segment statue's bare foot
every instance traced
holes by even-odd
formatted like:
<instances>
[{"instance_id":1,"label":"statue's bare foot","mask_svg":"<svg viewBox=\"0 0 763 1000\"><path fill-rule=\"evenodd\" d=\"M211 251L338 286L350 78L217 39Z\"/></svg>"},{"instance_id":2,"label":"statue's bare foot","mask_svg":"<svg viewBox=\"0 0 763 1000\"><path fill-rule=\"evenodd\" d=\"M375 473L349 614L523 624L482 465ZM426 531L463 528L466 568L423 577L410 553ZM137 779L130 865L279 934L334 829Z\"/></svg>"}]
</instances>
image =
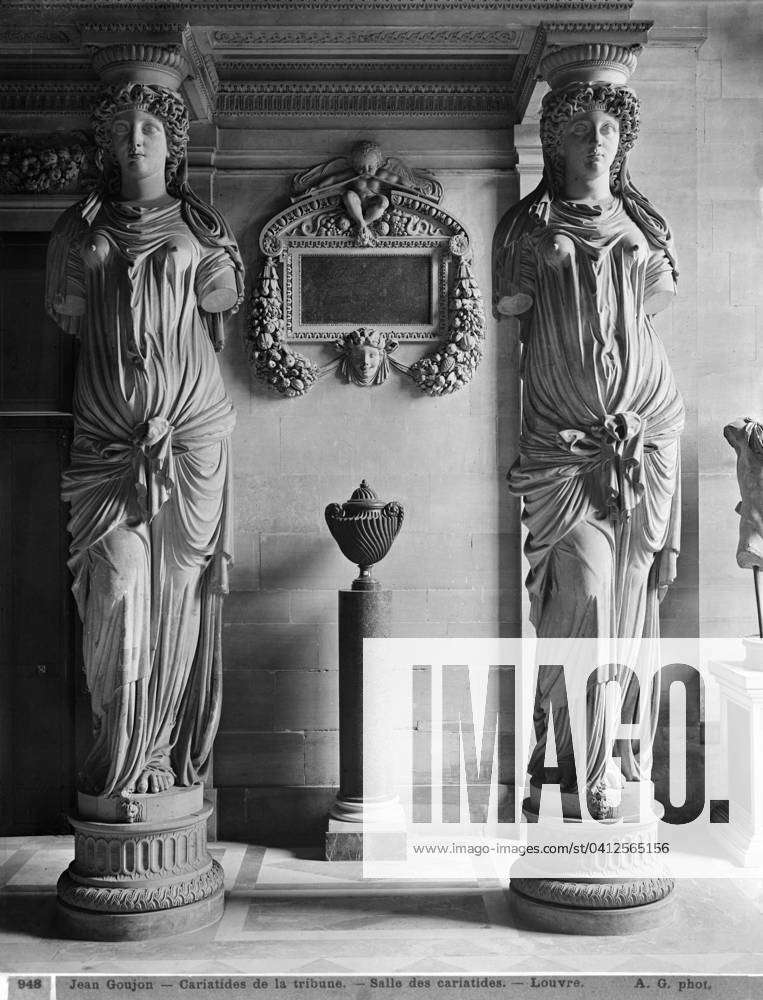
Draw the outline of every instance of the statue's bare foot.
<instances>
[{"instance_id":1,"label":"statue's bare foot","mask_svg":"<svg viewBox=\"0 0 763 1000\"><path fill-rule=\"evenodd\" d=\"M135 785L135 791L137 794L156 793L162 792L174 786L175 779L172 771L159 766L153 767L149 766L142 772Z\"/></svg>"}]
</instances>

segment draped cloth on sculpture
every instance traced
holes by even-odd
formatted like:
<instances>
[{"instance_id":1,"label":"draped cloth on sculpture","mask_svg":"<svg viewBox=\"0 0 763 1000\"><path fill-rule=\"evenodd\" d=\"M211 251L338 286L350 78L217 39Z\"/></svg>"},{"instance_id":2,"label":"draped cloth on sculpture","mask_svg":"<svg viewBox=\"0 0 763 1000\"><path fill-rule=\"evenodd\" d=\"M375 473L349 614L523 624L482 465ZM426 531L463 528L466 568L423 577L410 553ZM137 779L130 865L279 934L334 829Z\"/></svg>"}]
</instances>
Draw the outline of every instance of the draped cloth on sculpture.
<instances>
[{"instance_id":1,"label":"draped cloth on sculpture","mask_svg":"<svg viewBox=\"0 0 763 1000\"><path fill-rule=\"evenodd\" d=\"M54 317L82 340L74 400L75 430L70 466L64 476L63 495L71 504L71 567L74 577L73 588L84 624L84 657L96 728L96 742L83 770L88 783L106 796L130 788L146 769L173 770L178 785L190 785L204 778L219 717L221 693L220 638L222 595L227 592L227 568L232 556L229 439L236 417L223 385L210 334L214 325L197 308L197 291L233 264L226 248L203 246L185 223L178 200L162 207L142 208L107 201L96 205L90 218L80 205L65 214L54 233L49 258L49 299ZM56 315L63 283L86 299L86 313L80 318Z\"/></svg>"},{"instance_id":2,"label":"draped cloth on sculpture","mask_svg":"<svg viewBox=\"0 0 763 1000\"><path fill-rule=\"evenodd\" d=\"M724 427L724 436L737 453L737 477L742 499L735 509L740 516L737 562L741 568L758 568L763 566L763 425L748 417L735 420Z\"/></svg>"},{"instance_id":3,"label":"draped cloth on sculpture","mask_svg":"<svg viewBox=\"0 0 763 1000\"><path fill-rule=\"evenodd\" d=\"M508 475L512 494L523 497L532 617L539 638L654 637L658 636L658 577L662 554L678 552L680 523L679 440L685 415L663 348L643 307L650 288L672 274L672 263L663 249L652 247L617 197L603 208L547 199L540 210L532 195L511 212L496 235L499 295L531 295L534 309L523 322L523 411L519 458ZM602 764L599 739L589 741L589 781ZM600 706L588 703L589 718L601 718Z\"/></svg>"}]
</instances>

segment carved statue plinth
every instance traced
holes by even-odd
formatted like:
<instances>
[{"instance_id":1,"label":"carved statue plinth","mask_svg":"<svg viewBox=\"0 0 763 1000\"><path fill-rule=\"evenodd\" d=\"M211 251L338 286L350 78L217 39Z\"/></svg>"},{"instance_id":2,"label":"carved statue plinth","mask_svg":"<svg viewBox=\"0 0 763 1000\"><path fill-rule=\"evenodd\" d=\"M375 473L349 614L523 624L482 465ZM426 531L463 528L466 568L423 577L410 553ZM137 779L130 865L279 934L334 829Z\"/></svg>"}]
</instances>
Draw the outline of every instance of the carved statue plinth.
<instances>
[{"instance_id":1,"label":"carved statue plinth","mask_svg":"<svg viewBox=\"0 0 763 1000\"><path fill-rule=\"evenodd\" d=\"M82 795L78 796L79 816L69 818L75 834L75 859L60 877L57 886L60 928L67 936L88 940L136 940L179 934L204 928L219 920L223 912L223 871L218 862L211 858L207 848L207 822L212 807L204 804L201 784L190 788L175 788L163 793L110 798Z\"/></svg>"},{"instance_id":2,"label":"carved statue plinth","mask_svg":"<svg viewBox=\"0 0 763 1000\"><path fill-rule=\"evenodd\" d=\"M539 872L530 853L512 865L509 899L512 911L521 924L540 930L576 934L618 935L649 929L670 920L673 916L672 897L674 882L655 860L656 854L616 851L624 843L654 845L659 839L658 823L663 810L654 800L652 782L630 782L623 791L618 819L605 824L599 820L580 817L578 793L561 793L559 815L543 818L542 834L538 836L540 796L531 785L531 795L523 804L523 814L528 823L528 843L553 844L557 855L543 855L543 869ZM579 864L575 877L565 876L571 854L564 854L560 845L603 842L608 840L617 845L612 853L596 852ZM553 859L558 858L559 877L553 877ZM577 808L578 819L570 821Z\"/></svg>"},{"instance_id":3,"label":"carved statue plinth","mask_svg":"<svg viewBox=\"0 0 763 1000\"><path fill-rule=\"evenodd\" d=\"M670 895L674 887L673 879L624 879L610 878L597 885L589 879L512 879L510 898L512 912L523 925L537 930L560 933L590 935L623 935L649 930L672 919L672 899Z\"/></svg>"},{"instance_id":4,"label":"carved statue plinth","mask_svg":"<svg viewBox=\"0 0 763 1000\"><path fill-rule=\"evenodd\" d=\"M330 810L325 841L326 860L357 860L370 857L381 859L405 856L404 814L400 802L388 789L384 773L384 740L381 723L385 717L383 679L369 677L364 673L363 640L390 636L392 590L383 589L372 575L372 566L387 554L402 524L404 508L397 502L383 503L364 480L346 504L330 504L326 510L327 525L345 556L359 565L359 576L353 581L352 588L339 590L339 710L340 790Z\"/></svg>"}]
</instances>

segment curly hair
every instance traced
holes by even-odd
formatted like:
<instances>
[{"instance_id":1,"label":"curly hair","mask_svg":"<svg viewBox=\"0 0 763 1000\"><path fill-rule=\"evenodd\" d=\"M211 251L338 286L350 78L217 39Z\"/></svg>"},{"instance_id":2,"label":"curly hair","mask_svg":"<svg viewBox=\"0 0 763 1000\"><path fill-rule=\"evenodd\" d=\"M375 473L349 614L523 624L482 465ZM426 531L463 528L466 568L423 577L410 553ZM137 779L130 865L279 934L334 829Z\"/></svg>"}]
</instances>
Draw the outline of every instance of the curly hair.
<instances>
[{"instance_id":1,"label":"curly hair","mask_svg":"<svg viewBox=\"0 0 763 1000\"><path fill-rule=\"evenodd\" d=\"M166 136L168 153L165 170L167 190L176 196L183 179L179 174L185 155L189 137L189 116L184 102L178 93L162 86L137 83L128 83L108 88L92 112L91 122L95 135L95 140L101 154L102 169L107 190L111 193L118 192L121 181L119 167L113 155L112 123L117 115L125 111L139 110L152 115L162 122Z\"/></svg>"},{"instance_id":2,"label":"curly hair","mask_svg":"<svg viewBox=\"0 0 763 1000\"><path fill-rule=\"evenodd\" d=\"M545 163L553 197L561 192L564 186L564 161L562 149L565 136L565 127L576 114L596 110L603 111L617 119L619 124L619 140L618 149L610 170L610 188L614 194L620 193L624 165L627 155L634 145L638 136L640 105L637 95L630 88L607 83L595 83L575 82L559 90L552 90L543 98L540 125L540 135Z\"/></svg>"},{"instance_id":3,"label":"curly hair","mask_svg":"<svg viewBox=\"0 0 763 1000\"><path fill-rule=\"evenodd\" d=\"M358 174L362 172L368 161L372 161L375 165L372 172L376 173L383 164L384 158L379 147L376 143L368 141L359 141L354 145L348 158L348 160L353 170Z\"/></svg>"}]
</instances>

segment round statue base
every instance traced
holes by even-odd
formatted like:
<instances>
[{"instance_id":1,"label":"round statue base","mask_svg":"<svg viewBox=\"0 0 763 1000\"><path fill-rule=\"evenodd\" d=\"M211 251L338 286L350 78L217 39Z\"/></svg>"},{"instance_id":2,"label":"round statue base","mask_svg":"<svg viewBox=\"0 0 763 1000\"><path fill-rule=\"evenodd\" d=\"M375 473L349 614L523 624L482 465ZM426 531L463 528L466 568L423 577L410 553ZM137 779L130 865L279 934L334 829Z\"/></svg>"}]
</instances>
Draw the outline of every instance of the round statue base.
<instances>
[{"instance_id":1,"label":"round statue base","mask_svg":"<svg viewBox=\"0 0 763 1000\"><path fill-rule=\"evenodd\" d=\"M75 859L57 881L59 928L66 936L88 940L135 940L184 934L210 926L221 918L224 906L224 874L220 865L210 857L207 847L207 820L213 808L203 805L201 785L191 789L176 789L146 797L150 802L132 801L132 808L122 811L128 821L112 822L110 810L120 805L112 799L95 802L81 796L79 800L80 816L69 818L75 834ZM182 805L190 806L183 815Z\"/></svg>"},{"instance_id":2,"label":"round statue base","mask_svg":"<svg viewBox=\"0 0 763 1000\"><path fill-rule=\"evenodd\" d=\"M512 913L523 927L554 933L585 935L626 935L652 929L669 922L674 916L674 882L668 878L651 878L596 881L563 879L510 879L509 902Z\"/></svg>"},{"instance_id":3,"label":"round statue base","mask_svg":"<svg viewBox=\"0 0 763 1000\"><path fill-rule=\"evenodd\" d=\"M58 883L58 930L69 939L100 941L126 941L143 940L182 935L201 930L214 925L221 919L224 911L224 895L222 870L217 862L213 860L212 868L219 880L219 886L213 894L197 902L160 910L128 913L114 913L76 908L65 903L61 897L70 894L77 884L72 882L68 872L63 872Z\"/></svg>"}]
</instances>

